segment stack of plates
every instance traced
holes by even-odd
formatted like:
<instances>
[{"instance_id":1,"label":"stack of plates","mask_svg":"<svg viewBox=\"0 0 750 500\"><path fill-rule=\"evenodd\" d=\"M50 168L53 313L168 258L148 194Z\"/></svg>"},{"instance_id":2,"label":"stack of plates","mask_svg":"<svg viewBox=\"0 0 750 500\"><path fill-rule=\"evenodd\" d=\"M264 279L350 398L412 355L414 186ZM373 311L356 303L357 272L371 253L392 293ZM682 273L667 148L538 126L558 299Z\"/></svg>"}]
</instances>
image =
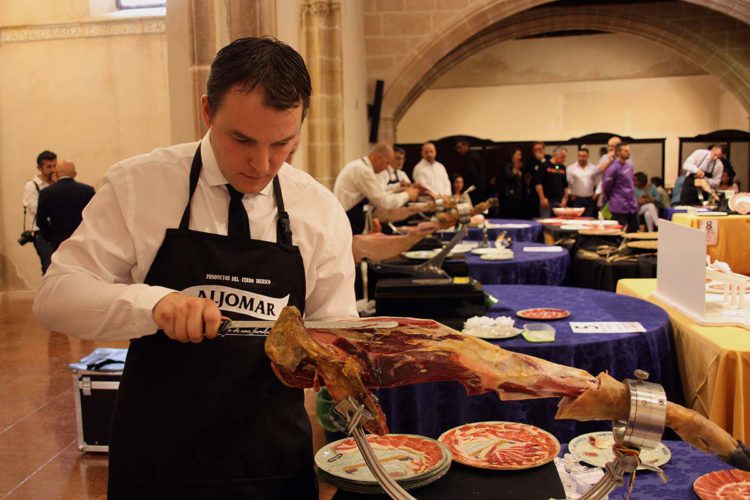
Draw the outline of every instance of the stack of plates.
<instances>
[{"instance_id":1,"label":"stack of plates","mask_svg":"<svg viewBox=\"0 0 750 500\"><path fill-rule=\"evenodd\" d=\"M386 471L406 490L414 489L428 485L444 476L450 468L452 456L448 448L437 441L420 436L403 434L390 434L383 436L367 435L368 442ZM382 489L367 466L355 442L351 437L328 444L319 450L315 457L316 471L321 480L343 490L359 493L383 493Z\"/></svg>"}]
</instances>

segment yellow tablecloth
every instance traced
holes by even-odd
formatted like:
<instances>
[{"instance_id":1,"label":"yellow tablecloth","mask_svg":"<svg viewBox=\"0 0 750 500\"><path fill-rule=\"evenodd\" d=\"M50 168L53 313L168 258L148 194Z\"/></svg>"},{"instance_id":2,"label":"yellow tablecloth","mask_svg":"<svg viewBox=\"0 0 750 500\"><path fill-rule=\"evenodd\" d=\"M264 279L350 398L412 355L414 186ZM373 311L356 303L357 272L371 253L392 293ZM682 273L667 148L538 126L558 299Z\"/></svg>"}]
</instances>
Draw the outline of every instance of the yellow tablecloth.
<instances>
[{"instance_id":1,"label":"yellow tablecloth","mask_svg":"<svg viewBox=\"0 0 750 500\"><path fill-rule=\"evenodd\" d=\"M687 406L699 412L728 431L736 438L748 442L750 438L750 330L737 327L715 327L701 326L674 308L667 306L653 296L656 286L656 279L626 279L618 281L617 292L646 300L661 306L668 314L672 323L681 378Z\"/></svg>"},{"instance_id":2,"label":"yellow tablecloth","mask_svg":"<svg viewBox=\"0 0 750 500\"><path fill-rule=\"evenodd\" d=\"M717 244L707 246L707 252L713 260L717 259L728 263L732 270L741 274L750 275L750 215L708 216L698 216L685 213L676 213L671 220L675 223L691 227L698 228L700 220L710 220L718 222L718 235Z\"/></svg>"}]
</instances>

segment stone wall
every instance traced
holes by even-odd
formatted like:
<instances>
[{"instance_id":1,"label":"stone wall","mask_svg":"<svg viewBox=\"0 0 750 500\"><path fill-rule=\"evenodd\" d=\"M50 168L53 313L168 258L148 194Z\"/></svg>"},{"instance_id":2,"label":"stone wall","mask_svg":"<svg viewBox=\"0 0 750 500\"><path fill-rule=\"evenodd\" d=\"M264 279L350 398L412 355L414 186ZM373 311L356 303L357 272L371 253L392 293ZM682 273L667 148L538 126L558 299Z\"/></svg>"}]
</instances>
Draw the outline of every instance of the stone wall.
<instances>
[{"instance_id":1,"label":"stone wall","mask_svg":"<svg viewBox=\"0 0 750 500\"><path fill-rule=\"evenodd\" d=\"M750 110L750 7L747 2L709 1L639 3L632 5L603 4L590 6L560 6L540 0L365 0L365 29L368 77L371 85L375 79L385 79L386 89L382 112L383 122L396 124L416 98L436 79L451 66L490 44L549 31L579 29L594 29L637 36L656 42L677 51L707 72L715 76L737 97L746 110ZM380 132L382 137L393 137L393 130Z\"/></svg>"}]
</instances>

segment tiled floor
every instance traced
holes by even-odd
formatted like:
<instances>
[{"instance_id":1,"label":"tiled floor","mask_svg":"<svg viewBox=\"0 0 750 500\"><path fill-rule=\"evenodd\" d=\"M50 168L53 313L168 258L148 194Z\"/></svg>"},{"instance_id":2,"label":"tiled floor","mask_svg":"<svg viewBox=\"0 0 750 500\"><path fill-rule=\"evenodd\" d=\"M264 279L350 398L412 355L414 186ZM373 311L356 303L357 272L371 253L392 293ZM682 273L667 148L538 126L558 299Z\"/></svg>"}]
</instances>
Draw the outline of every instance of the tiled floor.
<instances>
[{"instance_id":1,"label":"tiled floor","mask_svg":"<svg viewBox=\"0 0 750 500\"><path fill-rule=\"evenodd\" d=\"M68 363L76 361L98 347L125 347L126 343L94 343L43 330L32 316L30 299L0 303L0 499L42 499L46 500L99 499L106 498L107 471L107 456L103 454L81 454L77 448L72 376L67 367ZM323 442L322 430L314 423L316 450ZM334 491L321 484L321 498L330 498ZM314 398L307 397L308 411L314 408Z\"/></svg>"}]
</instances>

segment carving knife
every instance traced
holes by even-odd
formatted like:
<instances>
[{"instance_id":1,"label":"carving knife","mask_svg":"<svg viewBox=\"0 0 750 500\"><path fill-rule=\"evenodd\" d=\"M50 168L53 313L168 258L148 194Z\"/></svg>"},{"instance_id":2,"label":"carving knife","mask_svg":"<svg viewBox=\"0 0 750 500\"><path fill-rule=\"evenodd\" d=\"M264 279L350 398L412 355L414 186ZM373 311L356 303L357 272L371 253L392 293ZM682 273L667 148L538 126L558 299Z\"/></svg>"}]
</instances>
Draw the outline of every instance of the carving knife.
<instances>
[{"instance_id":1,"label":"carving knife","mask_svg":"<svg viewBox=\"0 0 750 500\"><path fill-rule=\"evenodd\" d=\"M261 320L241 321L224 320L220 325L218 333L219 336L268 336L276 321L265 321ZM344 321L304 321L304 327L310 329L372 329L395 328L399 325L397 321L381 321L377 322L356 320L346 320Z\"/></svg>"}]
</instances>

